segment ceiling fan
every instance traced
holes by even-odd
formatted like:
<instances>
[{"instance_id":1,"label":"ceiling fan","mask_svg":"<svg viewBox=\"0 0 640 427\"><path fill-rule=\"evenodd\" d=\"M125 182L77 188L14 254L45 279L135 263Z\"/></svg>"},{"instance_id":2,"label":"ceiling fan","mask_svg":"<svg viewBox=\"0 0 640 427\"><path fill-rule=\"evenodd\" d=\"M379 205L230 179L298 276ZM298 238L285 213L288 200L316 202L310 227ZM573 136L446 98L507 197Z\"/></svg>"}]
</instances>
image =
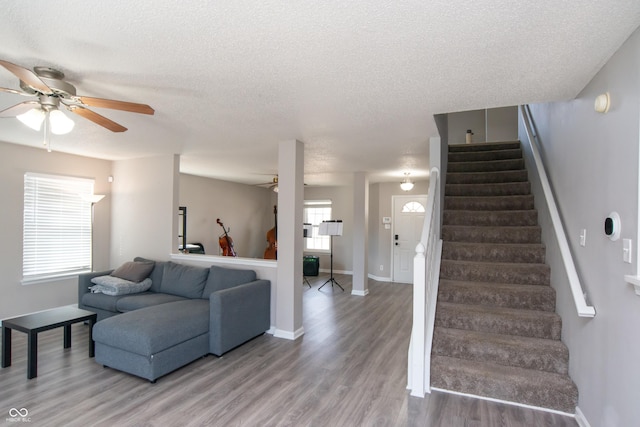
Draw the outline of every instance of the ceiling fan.
<instances>
[{"instance_id":1,"label":"ceiling fan","mask_svg":"<svg viewBox=\"0 0 640 427\"><path fill-rule=\"evenodd\" d=\"M149 105L77 95L75 87L64 80L64 73L52 68L35 66L33 71L7 61L0 60L0 65L20 79L19 85L22 91L0 87L0 91L26 96L34 96L38 98L19 103L0 112L0 117L16 117L28 126L38 131L44 122L45 128L50 125L52 133L61 134L69 132L73 127L73 121L68 118L58 109L63 106L69 111L93 122L113 132L125 132L127 128L91 110L86 107L98 107L144 114L153 115L154 111Z\"/></svg>"},{"instance_id":2,"label":"ceiling fan","mask_svg":"<svg viewBox=\"0 0 640 427\"><path fill-rule=\"evenodd\" d=\"M271 182L262 183L256 184L256 186L265 187L272 190L277 193L278 191L278 175L275 175L272 180Z\"/></svg>"}]
</instances>

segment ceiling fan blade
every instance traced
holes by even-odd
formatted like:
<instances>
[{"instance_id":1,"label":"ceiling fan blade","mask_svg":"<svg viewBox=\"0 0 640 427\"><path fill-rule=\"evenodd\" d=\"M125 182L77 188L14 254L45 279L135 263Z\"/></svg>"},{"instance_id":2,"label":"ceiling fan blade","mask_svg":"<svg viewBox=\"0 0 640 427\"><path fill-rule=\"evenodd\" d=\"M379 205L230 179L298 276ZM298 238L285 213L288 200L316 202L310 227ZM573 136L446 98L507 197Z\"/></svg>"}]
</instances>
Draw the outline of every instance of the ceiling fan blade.
<instances>
[{"instance_id":1,"label":"ceiling fan blade","mask_svg":"<svg viewBox=\"0 0 640 427\"><path fill-rule=\"evenodd\" d=\"M21 80L30 86L45 94L53 94L53 92L35 73L30 70L4 60L0 60L0 65L1 65Z\"/></svg>"},{"instance_id":2,"label":"ceiling fan blade","mask_svg":"<svg viewBox=\"0 0 640 427\"><path fill-rule=\"evenodd\" d=\"M0 86L0 91L5 92L16 94L24 96L31 96L33 95L24 92L12 89L1 87Z\"/></svg>"},{"instance_id":3,"label":"ceiling fan blade","mask_svg":"<svg viewBox=\"0 0 640 427\"><path fill-rule=\"evenodd\" d=\"M83 107L74 105L69 105L68 108L70 111L87 119L114 132L123 132L127 130L125 127L101 115Z\"/></svg>"},{"instance_id":4,"label":"ceiling fan blade","mask_svg":"<svg viewBox=\"0 0 640 427\"><path fill-rule=\"evenodd\" d=\"M39 106L40 105L38 101L26 101L8 108L0 112L0 117L14 117L21 114L25 113L30 110Z\"/></svg>"},{"instance_id":5,"label":"ceiling fan blade","mask_svg":"<svg viewBox=\"0 0 640 427\"><path fill-rule=\"evenodd\" d=\"M78 96L77 99L82 103L89 106L102 108L106 108L144 114L153 115L155 110L148 105L129 102L105 99L92 97Z\"/></svg>"}]
</instances>

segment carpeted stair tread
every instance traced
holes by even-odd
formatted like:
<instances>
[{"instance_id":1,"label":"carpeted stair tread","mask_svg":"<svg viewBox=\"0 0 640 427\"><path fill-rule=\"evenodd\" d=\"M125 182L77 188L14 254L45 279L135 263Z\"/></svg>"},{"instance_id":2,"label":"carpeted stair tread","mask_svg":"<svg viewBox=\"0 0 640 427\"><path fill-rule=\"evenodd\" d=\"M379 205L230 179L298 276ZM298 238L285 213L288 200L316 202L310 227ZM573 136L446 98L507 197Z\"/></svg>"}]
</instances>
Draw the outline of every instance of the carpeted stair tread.
<instances>
[{"instance_id":1,"label":"carpeted stair tread","mask_svg":"<svg viewBox=\"0 0 640 427\"><path fill-rule=\"evenodd\" d=\"M462 162L447 163L447 172L483 172L500 171L524 169L525 166L523 158L519 159L495 160L492 161Z\"/></svg>"},{"instance_id":2,"label":"carpeted stair tread","mask_svg":"<svg viewBox=\"0 0 640 427\"><path fill-rule=\"evenodd\" d=\"M508 150L509 149L520 149L521 145L519 141L507 141L503 142L490 142L467 144L456 144L448 146L448 153L463 152L490 151L502 149Z\"/></svg>"},{"instance_id":3,"label":"carpeted stair tread","mask_svg":"<svg viewBox=\"0 0 640 427\"><path fill-rule=\"evenodd\" d=\"M477 281L516 284L533 285L550 285L550 268L547 264L533 263L507 263L485 262L452 260L448 259L442 259L440 269L440 278L445 279L465 281Z\"/></svg>"},{"instance_id":4,"label":"carpeted stair tread","mask_svg":"<svg viewBox=\"0 0 640 427\"><path fill-rule=\"evenodd\" d=\"M446 184L480 184L499 183L522 182L528 182L528 174L526 170L522 169L523 170L512 170L488 172L461 172L455 173L447 170L446 180Z\"/></svg>"},{"instance_id":5,"label":"carpeted stair tread","mask_svg":"<svg viewBox=\"0 0 640 427\"><path fill-rule=\"evenodd\" d=\"M497 160L518 159L522 158L522 148L515 148L513 149L501 149L495 150L473 151L449 152L448 155L448 163L476 161L492 161Z\"/></svg>"},{"instance_id":6,"label":"carpeted stair tread","mask_svg":"<svg viewBox=\"0 0 640 427\"><path fill-rule=\"evenodd\" d=\"M538 223L538 214L536 210L531 209L527 210L502 210L494 211L484 210L480 211L474 210L443 210L443 225L489 226L536 226Z\"/></svg>"},{"instance_id":7,"label":"carpeted stair tread","mask_svg":"<svg viewBox=\"0 0 640 427\"><path fill-rule=\"evenodd\" d=\"M433 341L433 354L437 355L517 367L528 369L533 369L560 374L568 374L569 350L561 341L490 333L437 327L434 332Z\"/></svg>"},{"instance_id":8,"label":"carpeted stair tread","mask_svg":"<svg viewBox=\"0 0 640 427\"><path fill-rule=\"evenodd\" d=\"M565 412L574 414L577 403L578 392L576 386L567 375L557 374L548 372L505 366L484 362L473 361L442 356L434 356L431 360L431 383L432 387L476 395Z\"/></svg>"},{"instance_id":9,"label":"carpeted stair tread","mask_svg":"<svg viewBox=\"0 0 640 427\"><path fill-rule=\"evenodd\" d=\"M556 313L534 310L527 310L442 302L437 302L435 325L448 328L471 330L491 333L559 340L561 335L561 319Z\"/></svg>"},{"instance_id":10,"label":"carpeted stair tread","mask_svg":"<svg viewBox=\"0 0 640 427\"><path fill-rule=\"evenodd\" d=\"M535 209L533 195L490 196L449 196L445 195L444 202L444 210L488 210L492 211L505 210L522 210Z\"/></svg>"},{"instance_id":11,"label":"carpeted stair tread","mask_svg":"<svg viewBox=\"0 0 640 427\"><path fill-rule=\"evenodd\" d=\"M486 262L519 263L545 263L545 250L544 244L536 243L489 243L459 242L445 241L443 244L442 259L460 260Z\"/></svg>"},{"instance_id":12,"label":"carpeted stair tread","mask_svg":"<svg viewBox=\"0 0 640 427\"><path fill-rule=\"evenodd\" d=\"M464 281L441 279L438 290L438 301L460 304L472 304L497 307L555 312L556 292L551 286L528 285L471 281Z\"/></svg>"},{"instance_id":13,"label":"carpeted stair tread","mask_svg":"<svg viewBox=\"0 0 640 427\"><path fill-rule=\"evenodd\" d=\"M517 226L513 227L507 226L502 227L480 226L443 225L441 238L442 236L443 241L471 242L482 243L541 243L541 230L539 226Z\"/></svg>"},{"instance_id":14,"label":"carpeted stair tread","mask_svg":"<svg viewBox=\"0 0 640 427\"><path fill-rule=\"evenodd\" d=\"M445 189L445 194L449 196L495 196L518 195L527 195L531 193L531 187L530 182L527 181L523 182L512 182L490 183L464 184L446 184Z\"/></svg>"}]
</instances>

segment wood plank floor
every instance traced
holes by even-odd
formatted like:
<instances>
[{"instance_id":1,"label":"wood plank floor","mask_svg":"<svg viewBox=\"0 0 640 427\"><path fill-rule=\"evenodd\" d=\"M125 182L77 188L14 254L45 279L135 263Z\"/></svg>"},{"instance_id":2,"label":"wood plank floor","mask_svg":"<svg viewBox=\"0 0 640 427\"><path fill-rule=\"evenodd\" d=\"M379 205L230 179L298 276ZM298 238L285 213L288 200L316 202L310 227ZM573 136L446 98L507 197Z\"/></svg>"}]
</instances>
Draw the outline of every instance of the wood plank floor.
<instances>
[{"instance_id":1,"label":"wood plank floor","mask_svg":"<svg viewBox=\"0 0 640 427\"><path fill-rule=\"evenodd\" d=\"M158 380L156 384L99 365L87 355L87 325L78 324L72 326L73 344L71 349L62 349L62 328L40 334L38 378L26 380L26 335L13 331L13 359L11 368L0 369L0 418L8 418L10 408L27 408L32 425L61 426L421 426L578 426L574 419L555 414L443 393L435 392L423 399L410 397L406 389L407 350L410 330L412 289L407 285L369 281L370 294L366 297L351 296L351 276L335 275L346 292L326 286L319 292L318 287L329 277L322 275L310 278L313 288L304 285L304 336L294 342L263 335L221 357L207 356Z\"/></svg>"}]
</instances>

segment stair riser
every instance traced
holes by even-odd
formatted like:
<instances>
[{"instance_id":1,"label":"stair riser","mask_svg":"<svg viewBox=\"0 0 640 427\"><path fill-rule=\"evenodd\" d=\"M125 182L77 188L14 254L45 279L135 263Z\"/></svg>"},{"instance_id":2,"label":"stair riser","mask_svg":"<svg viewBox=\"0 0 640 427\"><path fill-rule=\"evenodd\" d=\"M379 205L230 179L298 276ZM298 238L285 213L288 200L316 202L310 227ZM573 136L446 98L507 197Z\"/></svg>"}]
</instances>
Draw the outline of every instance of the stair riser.
<instances>
[{"instance_id":1,"label":"stair riser","mask_svg":"<svg viewBox=\"0 0 640 427\"><path fill-rule=\"evenodd\" d=\"M504 211L484 211L446 210L443 213L443 225L450 225L481 226L536 226L538 222L537 210L526 210L518 211L514 210Z\"/></svg>"},{"instance_id":2,"label":"stair riser","mask_svg":"<svg viewBox=\"0 0 640 427\"><path fill-rule=\"evenodd\" d=\"M442 241L485 243L541 243L541 231L538 226L534 227L473 227L445 225L442 228Z\"/></svg>"},{"instance_id":3,"label":"stair riser","mask_svg":"<svg viewBox=\"0 0 640 427\"><path fill-rule=\"evenodd\" d=\"M531 187L529 182L514 182L510 183L499 183L463 184L446 184L445 189L445 196L499 196L522 195L529 195Z\"/></svg>"},{"instance_id":4,"label":"stair riser","mask_svg":"<svg viewBox=\"0 0 640 427\"><path fill-rule=\"evenodd\" d=\"M522 159L522 151L519 147L518 149L506 150L479 151L471 152L450 152L448 155L448 163L461 162L471 162L488 161L503 160Z\"/></svg>"},{"instance_id":5,"label":"stair riser","mask_svg":"<svg viewBox=\"0 0 640 427\"><path fill-rule=\"evenodd\" d=\"M508 160L501 160L485 162L484 161L478 162L460 162L448 163L447 168L447 172L452 172L456 173L463 172L480 172L503 171L524 169L525 165L523 159L510 159Z\"/></svg>"},{"instance_id":6,"label":"stair riser","mask_svg":"<svg viewBox=\"0 0 640 427\"><path fill-rule=\"evenodd\" d=\"M481 305L495 307L544 311L551 312L555 312L555 291L549 286L533 286L534 290L522 285L511 286L515 289L509 291L497 290L482 286L478 286L476 290L470 290L468 286L456 286L455 284L448 286L443 286L441 282L438 292L438 301L451 303Z\"/></svg>"},{"instance_id":7,"label":"stair riser","mask_svg":"<svg viewBox=\"0 0 640 427\"><path fill-rule=\"evenodd\" d=\"M517 141L510 141L512 142L489 143L461 144L448 145L448 153L461 152L466 152L489 151L502 150L521 149L521 144Z\"/></svg>"},{"instance_id":8,"label":"stair riser","mask_svg":"<svg viewBox=\"0 0 640 427\"><path fill-rule=\"evenodd\" d=\"M541 316L525 316L505 315L490 313L483 313L479 314L475 311L470 310L445 308L442 304L438 303L436 312L435 325L441 327L499 334L513 335L527 337L559 340L561 335L561 322L559 317ZM464 304L459 307L468 308ZM540 313L531 312L535 315Z\"/></svg>"},{"instance_id":9,"label":"stair riser","mask_svg":"<svg viewBox=\"0 0 640 427\"><path fill-rule=\"evenodd\" d=\"M503 183L524 182L528 182L528 175L526 170L516 170L514 171L479 172L477 173L452 173L451 171L447 171L446 184L480 184Z\"/></svg>"},{"instance_id":10,"label":"stair riser","mask_svg":"<svg viewBox=\"0 0 640 427\"><path fill-rule=\"evenodd\" d=\"M535 209L533 195L521 195L519 196L485 197L445 196L444 207L445 210L485 210L489 211L510 210L528 210Z\"/></svg>"},{"instance_id":11,"label":"stair riser","mask_svg":"<svg viewBox=\"0 0 640 427\"><path fill-rule=\"evenodd\" d=\"M550 284L550 270L548 266L544 264L511 264L477 263L462 261L442 260L440 271L440 278L445 280L468 281L534 285L546 286Z\"/></svg>"},{"instance_id":12,"label":"stair riser","mask_svg":"<svg viewBox=\"0 0 640 427\"><path fill-rule=\"evenodd\" d=\"M462 331L436 328L433 339L432 353L436 355L452 357L468 360L493 363L506 366L512 366L527 369L532 369L560 374L567 374L569 356L567 348L561 342L549 341L550 345L542 345L540 340L531 340L528 344L525 339L514 342L495 336L482 334L475 337L473 333Z\"/></svg>"},{"instance_id":13,"label":"stair riser","mask_svg":"<svg viewBox=\"0 0 640 427\"><path fill-rule=\"evenodd\" d=\"M437 356L432 359L431 372L431 383L432 387L474 395L490 397L496 399L515 402L536 407L541 407L572 414L576 411L578 393L577 388L568 377L561 377L557 374L545 373L537 378L530 379L524 376L520 376L513 372L516 368L508 368L498 376L491 370L487 372L482 369L469 368L465 363L456 363L458 359ZM547 377L560 378L552 383Z\"/></svg>"}]
</instances>

